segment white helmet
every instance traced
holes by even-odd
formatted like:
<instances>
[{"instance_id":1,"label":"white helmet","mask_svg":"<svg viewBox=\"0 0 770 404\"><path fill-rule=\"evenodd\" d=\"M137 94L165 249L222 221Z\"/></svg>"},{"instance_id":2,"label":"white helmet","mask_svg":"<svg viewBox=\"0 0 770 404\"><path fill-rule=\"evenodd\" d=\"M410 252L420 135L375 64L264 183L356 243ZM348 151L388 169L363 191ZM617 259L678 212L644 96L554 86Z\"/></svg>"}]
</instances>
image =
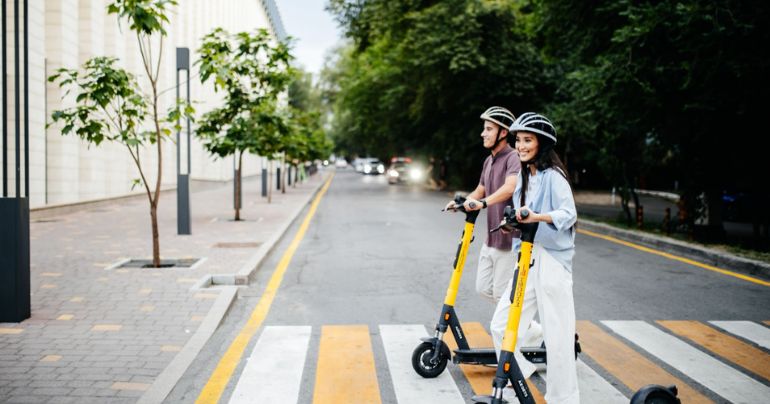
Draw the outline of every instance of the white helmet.
<instances>
[{"instance_id":1,"label":"white helmet","mask_svg":"<svg viewBox=\"0 0 770 404\"><path fill-rule=\"evenodd\" d=\"M545 116L531 112L528 112L523 114L510 125L509 131L513 134L519 131L530 132L540 136L544 136L549 139L555 144L557 140L556 137L556 131L553 125Z\"/></svg>"},{"instance_id":2,"label":"white helmet","mask_svg":"<svg viewBox=\"0 0 770 404\"><path fill-rule=\"evenodd\" d=\"M493 122L499 125L503 128L508 129L512 125L515 120L514 115L507 109L502 107L494 106L486 110L480 117L481 119Z\"/></svg>"}]
</instances>

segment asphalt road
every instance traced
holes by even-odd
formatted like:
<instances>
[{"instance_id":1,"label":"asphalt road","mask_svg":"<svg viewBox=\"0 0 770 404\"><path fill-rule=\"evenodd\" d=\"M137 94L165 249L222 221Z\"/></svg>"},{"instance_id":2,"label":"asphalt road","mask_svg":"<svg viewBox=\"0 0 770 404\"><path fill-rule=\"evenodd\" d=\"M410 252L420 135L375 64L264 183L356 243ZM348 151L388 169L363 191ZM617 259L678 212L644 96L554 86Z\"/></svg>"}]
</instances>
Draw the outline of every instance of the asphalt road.
<instances>
[{"instance_id":1,"label":"asphalt road","mask_svg":"<svg viewBox=\"0 0 770 404\"><path fill-rule=\"evenodd\" d=\"M299 325L311 326L310 347L317 347L322 327L332 325L368 325L382 402L397 402L379 327L384 324L423 324L429 329L435 324L446 289L463 223L463 216L439 211L452 195L404 185L389 186L383 176L365 176L341 169L335 176L294 256L262 326ZM652 324L661 320L733 321L746 320L761 323L770 319L770 294L767 287L579 233L574 268L574 290L577 319L597 323L607 320L641 320ZM299 225L301 217L259 269L249 288L245 288L218 331L169 397L168 402L193 402L234 337L242 328L260 299L275 268ZM487 329L493 307L473 292L477 255L486 230L483 213L476 229L476 241L472 243L456 307L462 321L480 323ZM312 402L319 350L310 348L303 369L299 402ZM229 402L248 356L260 334L256 332L222 395L222 402ZM716 401L723 400L712 388L706 388L667 365L660 366L678 375L706 397ZM459 368L450 365L449 369L463 397L471 397L473 389ZM586 357L586 362L627 397L632 392L615 377ZM752 375L760 384L769 385L766 379ZM543 380L535 380L535 385L542 386Z\"/></svg>"}]
</instances>

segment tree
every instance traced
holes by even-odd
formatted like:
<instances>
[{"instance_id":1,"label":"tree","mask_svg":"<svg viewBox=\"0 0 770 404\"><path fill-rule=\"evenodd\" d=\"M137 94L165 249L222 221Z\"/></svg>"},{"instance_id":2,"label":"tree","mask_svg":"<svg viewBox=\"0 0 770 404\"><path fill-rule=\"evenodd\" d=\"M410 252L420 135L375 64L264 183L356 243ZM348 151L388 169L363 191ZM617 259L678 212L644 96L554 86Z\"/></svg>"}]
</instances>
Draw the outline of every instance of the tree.
<instances>
[{"instance_id":1,"label":"tree","mask_svg":"<svg viewBox=\"0 0 770 404\"><path fill-rule=\"evenodd\" d=\"M154 267L160 267L160 253L157 211L159 202L162 173L162 141L172 133L171 129L180 115L192 115L193 111L191 105L175 105L166 117L162 117L159 108L159 77L163 51L163 41L166 34L164 26L168 23L167 8L176 5L176 0L118 0L108 5L108 13L118 15L118 21L125 19L136 36L145 74L150 86L150 94L144 94L135 77L123 69L116 67L116 58L96 57L86 61L80 73L74 69L61 68L53 75L49 77L49 81L58 81L59 86L67 89L66 93L76 91L76 106L52 112L52 120L63 124L62 135L75 134L90 144L98 146L104 140L123 144L132 157L140 177L136 182L144 187L150 207ZM154 145L156 151L157 177L152 188L145 174L145 170L140 157L140 149L147 145ZM148 112L151 129L144 130Z\"/></svg>"},{"instance_id":2,"label":"tree","mask_svg":"<svg viewBox=\"0 0 770 404\"><path fill-rule=\"evenodd\" d=\"M231 35L220 27L205 36L198 51L201 56L198 62L202 83L213 80L215 91L225 93L223 105L208 112L201 119L196 134L209 152L220 157L234 155L237 160L235 196L235 220L240 220L240 204L242 184L242 160L244 152L252 152L271 157L283 125L279 117L274 115L276 111L274 103L280 93L285 91L291 77L289 48L286 43L273 44L268 30L260 29L253 33L243 32Z\"/></svg>"},{"instance_id":3,"label":"tree","mask_svg":"<svg viewBox=\"0 0 770 404\"><path fill-rule=\"evenodd\" d=\"M722 232L721 203L722 193L730 188L751 192L755 196L768 195L765 186L737 172L762 172L762 148L746 147L753 135L763 130L760 123L764 95L770 89L766 73L770 67L770 51L759 45L770 39L770 29L765 22L770 18L770 6L761 1L605 1L581 4L563 0L534 0L533 13L539 21L537 39L551 61L563 72L559 96L551 103L553 109L575 138L584 139L581 153L600 162L614 186L635 187L654 171L663 172L655 185L671 189L676 179L682 191L691 226L700 217L707 220L712 235ZM725 137L747 140L743 147L718 148ZM761 220L761 210L757 210L756 220Z\"/></svg>"},{"instance_id":4,"label":"tree","mask_svg":"<svg viewBox=\"0 0 770 404\"><path fill-rule=\"evenodd\" d=\"M337 146L356 154L372 154L384 157L409 152L449 159L451 168L448 172L454 183L470 184L478 180L478 171L485 154L478 135L481 127L479 116L488 106L501 105L518 112L538 109L550 92L544 79L542 61L520 26L516 6L509 2L469 0L451 0L439 2L419 2L408 0L386 0L352 1L334 0L328 8L337 18L351 42L341 53L336 65L325 75L335 81L323 87L334 90L334 122L330 133Z\"/></svg>"}]
</instances>

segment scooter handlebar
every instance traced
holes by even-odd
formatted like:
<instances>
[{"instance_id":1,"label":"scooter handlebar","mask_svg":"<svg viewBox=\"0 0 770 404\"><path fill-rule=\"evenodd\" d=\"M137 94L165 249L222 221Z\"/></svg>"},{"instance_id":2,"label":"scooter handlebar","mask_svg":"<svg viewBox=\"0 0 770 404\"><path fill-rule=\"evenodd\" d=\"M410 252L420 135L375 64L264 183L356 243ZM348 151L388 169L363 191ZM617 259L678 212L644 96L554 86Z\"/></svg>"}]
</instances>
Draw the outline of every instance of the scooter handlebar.
<instances>
[{"instance_id":1,"label":"scooter handlebar","mask_svg":"<svg viewBox=\"0 0 770 404\"><path fill-rule=\"evenodd\" d=\"M498 226L490 231L490 233L503 229L509 232L516 228L521 224L516 217L517 210L510 206L505 206L503 218ZM528 209L518 209L519 215L523 218L527 218L530 213Z\"/></svg>"}]
</instances>

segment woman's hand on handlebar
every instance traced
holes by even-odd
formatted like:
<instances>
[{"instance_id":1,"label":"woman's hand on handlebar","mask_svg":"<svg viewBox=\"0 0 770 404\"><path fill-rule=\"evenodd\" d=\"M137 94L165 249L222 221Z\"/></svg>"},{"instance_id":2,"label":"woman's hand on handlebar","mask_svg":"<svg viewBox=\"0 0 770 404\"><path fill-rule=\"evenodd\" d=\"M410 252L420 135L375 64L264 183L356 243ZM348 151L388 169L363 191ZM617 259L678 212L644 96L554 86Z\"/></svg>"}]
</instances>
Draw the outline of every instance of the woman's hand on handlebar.
<instances>
[{"instance_id":1,"label":"woman's hand on handlebar","mask_svg":"<svg viewBox=\"0 0 770 404\"><path fill-rule=\"evenodd\" d=\"M452 200L447 204L443 210L444 211L452 211L456 210L456 206L454 200Z\"/></svg>"},{"instance_id":2,"label":"woman's hand on handlebar","mask_svg":"<svg viewBox=\"0 0 770 404\"><path fill-rule=\"evenodd\" d=\"M531 223L539 221L539 216L541 216L530 209L525 205L520 208L516 210L516 218L519 223ZM521 212L526 210L529 213L523 216L522 216Z\"/></svg>"}]
</instances>

